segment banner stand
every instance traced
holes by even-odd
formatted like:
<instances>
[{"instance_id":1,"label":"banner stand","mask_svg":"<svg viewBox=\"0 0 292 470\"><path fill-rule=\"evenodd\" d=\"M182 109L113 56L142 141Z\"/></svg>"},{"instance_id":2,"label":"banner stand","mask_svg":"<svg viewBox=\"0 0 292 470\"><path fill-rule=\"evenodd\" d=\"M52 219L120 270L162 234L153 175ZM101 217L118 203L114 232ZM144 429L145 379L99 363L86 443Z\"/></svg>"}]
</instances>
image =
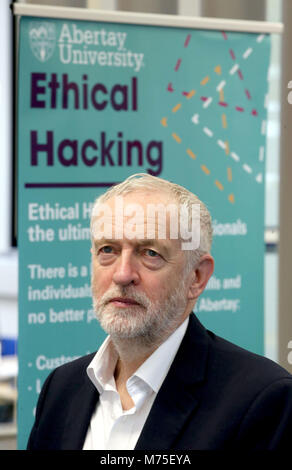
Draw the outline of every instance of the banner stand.
<instances>
[{"instance_id":1,"label":"banner stand","mask_svg":"<svg viewBox=\"0 0 292 470\"><path fill-rule=\"evenodd\" d=\"M274 23L153 15L41 6L14 3L13 10L17 23L17 108L16 117L18 212L19 286L19 313L18 446L24 449L33 421L37 398L46 377L56 367L97 349L105 337L96 320L91 301L90 217L93 200L108 188L135 173L149 173L181 184L197 194L208 207L213 218L215 271L204 293L197 303L195 312L206 327L247 349L263 354L264 187L270 33L282 33L282 24Z\"/></svg>"}]
</instances>

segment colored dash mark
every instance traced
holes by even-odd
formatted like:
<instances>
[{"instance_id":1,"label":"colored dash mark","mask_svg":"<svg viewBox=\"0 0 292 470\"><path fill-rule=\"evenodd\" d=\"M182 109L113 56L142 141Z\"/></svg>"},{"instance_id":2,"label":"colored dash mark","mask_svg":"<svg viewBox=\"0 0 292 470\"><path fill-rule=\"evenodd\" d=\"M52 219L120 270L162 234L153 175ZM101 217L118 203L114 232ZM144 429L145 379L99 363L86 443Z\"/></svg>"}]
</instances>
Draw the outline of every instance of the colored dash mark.
<instances>
[{"instance_id":1,"label":"colored dash mark","mask_svg":"<svg viewBox=\"0 0 292 470\"><path fill-rule=\"evenodd\" d=\"M252 52L254 50L250 47L244 52L243 57L244 59L248 58L248 57Z\"/></svg>"},{"instance_id":2,"label":"colored dash mark","mask_svg":"<svg viewBox=\"0 0 292 470\"><path fill-rule=\"evenodd\" d=\"M232 203L234 203L235 199L234 200L234 195L233 194L229 194L228 196L228 200Z\"/></svg>"},{"instance_id":3,"label":"colored dash mark","mask_svg":"<svg viewBox=\"0 0 292 470\"><path fill-rule=\"evenodd\" d=\"M258 183L262 183L263 179L263 177L262 173L259 173L256 178L256 180Z\"/></svg>"},{"instance_id":4,"label":"colored dash mark","mask_svg":"<svg viewBox=\"0 0 292 470\"><path fill-rule=\"evenodd\" d=\"M230 74L234 74L237 70L238 77L242 80L244 79L242 72L239 68L239 64L235 64L230 70ZM251 54L253 50L252 48L248 48L243 54L243 58L246 59ZM233 60L235 60L235 55L234 51L230 47L229 52L229 53ZM243 90L245 91L246 96L249 100L252 98L248 89ZM261 42L264 36L265 35L259 35L257 38L257 42ZM225 40L227 40L227 36L225 32L221 32ZM253 109L252 114L256 116L257 112ZM223 101L222 98L221 101Z\"/></svg>"},{"instance_id":5,"label":"colored dash mark","mask_svg":"<svg viewBox=\"0 0 292 470\"><path fill-rule=\"evenodd\" d=\"M252 115L257 116L258 114L256 110L254 108L252 111Z\"/></svg>"},{"instance_id":6,"label":"colored dash mark","mask_svg":"<svg viewBox=\"0 0 292 470\"><path fill-rule=\"evenodd\" d=\"M237 64L236 64L231 68L229 73L232 75L239 69L239 65Z\"/></svg>"},{"instance_id":7,"label":"colored dash mark","mask_svg":"<svg viewBox=\"0 0 292 470\"><path fill-rule=\"evenodd\" d=\"M223 80L217 85L216 90L219 92L223 89L226 84L226 82L227 81Z\"/></svg>"},{"instance_id":8,"label":"colored dash mark","mask_svg":"<svg viewBox=\"0 0 292 470\"><path fill-rule=\"evenodd\" d=\"M192 150L188 148L186 151L186 152L191 158L196 159L196 155L192 152Z\"/></svg>"},{"instance_id":9,"label":"colored dash mark","mask_svg":"<svg viewBox=\"0 0 292 470\"><path fill-rule=\"evenodd\" d=\"M177 105L173 107L172 112L175 113L181 108L181 103L178 103Z\"/></svg>"},{"instance_id":10,"label":"colored dash mark","mask_svg":"<svg viewBox=\"0 0 292 470\"><path fill-rule=\"evenodd\" d=\"M238 72L237 72L240 79L243 80L243 75L240 69L239 68Z\"/></svg>"},{"instance_id":11,"label":"colored dash mark","mask_svg":"<svg viewBox=\"0 0 292 470\"><path fill-rule=\"evenodd\" d=\"M252 170L250 166L246 164L243 164L243 169L248 173L252 173Z\"/></svg>"},{"instance_id":12,"label":"colored dash mark","mask_svg":"<svg viewBox=\"0 0 292 470\"><path fill-rule=\"evenodd\" d=\"M222 125L225 130L227 127L227 121L226 114L222 114Z\"/></svg>"},{"instance_id":13,"label":"colored dash mark","mask_svg":"<svg viewBox=\"0 0 292 470\"><path fill-rule=\"evenodd\" d=\"M171 92L175 91L174 90L171 83L169 83L167 89L167 91Z\"/></svg>"},{"instance_id":14,"label":"colored dash mark","mask_svg":"<svg viewBox=\"0 0 292 470\"><path fill-rule=\"evenodd\" d=\"M216 74L221 75L222 71L221 67L222 66L218 65L214 68L214 70Z\"/></svg>"},{"instance_id":15,"label":"colored dash mark","mask_svg":"<svg viewBox=\"0 0 292 470\"><path fill-rule=\"evenodd\" d=\"M240 159L240 158L235 152L231 152L231 154L230 154L233 159L238 162Z\"/></svg>"},{"instance_id":16,"label":"colored dash mark","mask_svg":"<svg viewBox=\"0 0 292 470\"><path fill-rule=\"evenodd\" d=\"M218 104L221 106L226 107L228 106L228 103L221 101L220 100Z\"/></svg>"},{"instance_id":17,"label":"colored dash mark","mask_svg":"<svg viewBox=\"0 0 292 470\"><path fill-rule=\"evenodd\" d=\"M205 85L210 79L209 75L208 77L207 75L206 77L204 77L200 83L201 85Z\"/></svg>"},{"instance_id":18,"label":"colored dash mark","mask_svg":"<svg viewBox=\"0 0 292 470\"><path fill-rule=\"evenodd\" d=\"M165 127L167 127L167 118L165 117L164 116L161 120L161 124Z\"/></svg>"},{"instance_id":19,"label":"colored dash mark","mask_svg":"<svg viewBox=\"0 0 292 470\"><path fill-rule=\"evenodd\" d=\"M230 53L232 59L235 60L235 55L233 50L231 49L229 49L229 53Z\"/></svg>"},{"instance_id":20,"label":"colored dash mark","mask_svg":"<svg viewBox=\"0 0 292 470\"><path fill-rule=\"evenodd\" d=\"M191 34L188 34L185 41L184 46L185 47L187 47L191 38Z\"/></svg>"},{"instance_id":21,"label":"colored dash mark","mask_svg":"<svg viewBox=\"0 0 292 470\"><path fill-rule=\"evenodd\" d=\"M245 93L248 99L251 99L251 95L248 89L245 89Z\"/></svg>"},{"instance_id":22,"label":"colored dash mark","mask_svg":"<svg viewBox=\"0 0 292 470\"><path fill-rule=\"evenodd\" d=\"M229 166L227 169L227 178L229 182L232 182L232 170Z\"/></svg>"},{"instance_id":23,"label":"colored dash mark","mask_svg":"<svg viewBox=\"0 0 292 470\"><path fill-rule=\"evenodd\" d=\"M210 174L210 170L204 165L201 165L201 168L206 175L209 175Z\"/></svg>"},{"instance_id":24,"label":"colored dash mark","mask_svg":"<svg viewBox=\"0 0 292 470\"><path fill-rule=\"evenodd\" d=\"M224 90L221 88L220 87L219 94L220 102L224 102Z\"/></svg>"},{"instance_id":25,"label":"colored dash mark","mask_svg":"<svg viewBox=\"0 0 292 470\"><path fill-rule=\"evenodd\" d=\"M213 137L213 132L208 127L204 127L203 130L209 137Z\"/></svg>"},{"instance_id":26,"label":"colored dash mark","mask_svg":"<svg viewBox=\"0 0 292 470\"><path fill-rule=\"evenodd\" d=\"M224 188L222 184L217 180L215 180L215 184L218 188L218 189L222 191Z\"/></svg>"},{"instance_id":27,"label":"colored dash mark","mask_svg":"<svg viewBox=\"0 0 292 470\"><path fill-rule=\"evenodd\" d=\"M225 151L226 155L229 155L230 151L229 143L227 140L225 143Z\"/></svg>"},{"instance_id":28,"label":"colored dash mark","mask_svg":"<svg viewBox=\"0 0 292 470\"><path fill-rule=\"evenodd\" d=\"M175 71L178 71L179 68L181 63L181 59L178 59L175 67Z\"/></svg>"},{"instance_id":29,"label":"colored dash mark","mask_svg":"<svg viewBox=\"0 0 292 470\"><path fill-rule=\"evenodd\" d=\"M173 136L174 140L176 140L177 143L181 143L181 139L176 133L172 133L172 138Z\"/></svg>"},{"instance_id":30,"label":"colored dash mark","mask_svg":"<svg viewBox=\"0 0 292 470\"><path fill-rule=\"evenodd\" d=\"M240 112L243 112L244 110L245 109L239 106L236 106L235 109Z\"/></svg>"},{"instance_id":31,"label":"colored dash mark","mask_svg":"<svg viewBox=\"0 0 292 470\"><path fill-rule=\"evenodd\" d=\"M187 92L186 98L187 96L187 99L189 99L193 96L195 96L193 95L197 92L195 90L191 90L188 94Z\"/></svg>"},{"instance_id":32,"label":"colored dash mark","mask_svg":"<svg viewBox=\"0 0 292 470\"><path fill-rule=\"evenodd\" d=\"M223 142L220 138L218 141L217 139L217 144L223 149L225 150L226 149L226 145L225 142Z\"/></svg>"},{"instance_id":33,"label":"colored dash mark","mask_svg":"<svg viewBox=\"0 0 292 470\"><path fill-rule=\"evenodd\" d=\"M210 97L204 102L203 107L206 108L210 105L213 99Z\"/></svg>"},{"instance_id":34,"label":"colored dash mark","mask_svg":"<svg viewBox=\"0 0 292 470\"><path fill-rule=\"evenodd\" d=\"M264 159L264 148L262 145L259 150L259 161L263 161Z\"/></svg>"},{"instance_id":35,"label":"colored dash mark","mask_svg":"<svg viewBox=\"0 0 292 470\"><path fill-rule=\"evenodd\" d=\"M259 35L257 38L257 42L261 42L264 38L265 35L263 34Z\"/></svg>"}]
</instances>

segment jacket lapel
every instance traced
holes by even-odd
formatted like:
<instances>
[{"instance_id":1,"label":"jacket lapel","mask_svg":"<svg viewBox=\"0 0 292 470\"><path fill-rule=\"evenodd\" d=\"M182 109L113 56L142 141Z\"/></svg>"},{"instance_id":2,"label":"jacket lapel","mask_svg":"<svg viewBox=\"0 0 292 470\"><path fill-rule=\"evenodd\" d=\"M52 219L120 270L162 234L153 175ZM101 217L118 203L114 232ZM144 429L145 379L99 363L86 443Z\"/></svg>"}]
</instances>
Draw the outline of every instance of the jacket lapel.
<instances>
[{"instance_id":1,"label":"jacket lapel","mask_svg":"<svg viewBox=\"0 0 292 470\"><path fill-rule=\"evenodd\" d=\"M152 450L171 449L179 436L187 419L194 411L199 404L201 385L205 378L206 372L208 349L208 337L206 331L194 314L191 314L189 324L187 330L177 354L167 376L162 385L158 393L137 443L135 450Z\"/></svg>"},{"instance_id":2,"label":"jacket lapel","mask_svg":"<svg viewBox=\"0 0 292 470\"><path fill-rule=\"evenodd\" d=\"M83 376L83 381L81 385L75 387L74 394L72 398L68 415L64 428L64 434L62 440L62 449L67 450L75 449L77 450L82 449L91 418L96 406L99 396L98 392L90 380L85 372Z\"/></svg>"}]
</instances>

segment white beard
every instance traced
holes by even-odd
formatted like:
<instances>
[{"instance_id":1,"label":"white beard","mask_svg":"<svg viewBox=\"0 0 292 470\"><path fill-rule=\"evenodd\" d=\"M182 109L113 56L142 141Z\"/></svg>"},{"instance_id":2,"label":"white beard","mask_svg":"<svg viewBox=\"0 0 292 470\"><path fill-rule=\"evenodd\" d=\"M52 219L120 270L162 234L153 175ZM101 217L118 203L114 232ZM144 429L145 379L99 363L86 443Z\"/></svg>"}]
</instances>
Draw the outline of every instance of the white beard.
<instances>
[{"instance_id":1,"label":"white beard","mask_svg":"<svg viewBox=\"0 0 292 470\"><path fill-rule=\"evenodd\" d=\"M162 343L177 327L180 323L188 302L186 294L183 280L172 293L166 295L162 301L151 302L145 294L141 293L137 293L135 288L131 286L123 287L114 287L110 289L98 300L93 295L93 306L101 326L112 338L114 344L119 349L118 344L131 345L132 354L140 352L152 349ZM128 308L120 308L107 302L116 297L128 297L139 303Z\"/></svg>"}]
</instances>

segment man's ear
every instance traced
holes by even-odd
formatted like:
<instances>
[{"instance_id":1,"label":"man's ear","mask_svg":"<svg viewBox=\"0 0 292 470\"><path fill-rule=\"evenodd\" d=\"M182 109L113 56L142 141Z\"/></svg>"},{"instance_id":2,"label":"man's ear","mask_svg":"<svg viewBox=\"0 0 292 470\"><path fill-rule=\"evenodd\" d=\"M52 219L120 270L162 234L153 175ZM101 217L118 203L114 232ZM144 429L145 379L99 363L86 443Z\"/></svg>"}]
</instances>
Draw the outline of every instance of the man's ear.
<instances>
[{"instance_id":1,"label":"man's ear","mask_svg":"<svg viewBox=\"0 0 292 470\"><path fill-rule=\"evenodd\" d=\"M198 298L204 290L209 280L213 273L214 269L214 260L212 256L208 254L202 256L199 262L196 266L192 272L191 284L190 284L188 296L189 300L194 300Z\"/></svg>"}]
</instances>

